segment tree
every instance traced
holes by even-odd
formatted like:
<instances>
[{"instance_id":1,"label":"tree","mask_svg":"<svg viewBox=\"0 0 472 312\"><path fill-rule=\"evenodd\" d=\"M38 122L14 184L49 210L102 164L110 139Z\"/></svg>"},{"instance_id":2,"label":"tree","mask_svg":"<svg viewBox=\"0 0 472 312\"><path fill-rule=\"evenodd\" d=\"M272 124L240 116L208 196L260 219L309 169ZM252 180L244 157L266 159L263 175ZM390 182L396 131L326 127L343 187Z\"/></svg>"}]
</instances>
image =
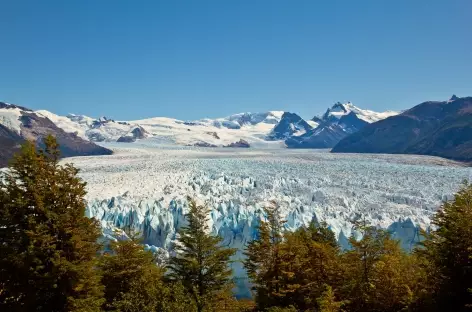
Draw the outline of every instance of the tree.
<instances>
[{"instance_id":1,"label":"tree","mask_svg":"<svg viewBox=\"0 0 472 312\"><path fill-rule=\"evenodd\" d=\"M168 267L170 271L168 276L175 281L179 281L190 295L194 301L198 312L200 312L207 308L211 309L215 298L226 292L231 282L232 271L229 267L230 259L235 253L235 249L226 248L221 245L222 239L218 236L212 236L209 232L208 222L209 209L205 206L197 205L195 201L189 198L189 211L186 215L188 225L180 229L179 233L180 237L174 247L175 256L170 259Z\"/></svg>"},{"instance_id":2,"label":"tree","mask_svg":"<svg viewBox=\"0 0 472 312\"><path fill-rule=\"evenodd\" d=\"M342 299L349 301L346 305L348 311L399 311L408 307L413 300L418 281L418 266L414 258L401 249L398 241L392 239L387 231L370 226L364 222L355 225L363 234L362 240L357 241L354 237L350 238L351 249L343 254L344 274L345 281L342 286Z\"/></svg>"},{"instance_id":3,"label":"tree","mask_svg":"<svg viewBox=\"0 0 472 312\"><path fill-rule=\"evenodd\" d=\"M254 285L256 306L261 310L282 304L278 299L283 296L281 292L282 274L283 276L282 267L281 247L283 236L283 224L286 222L282 219L279 207L275 202L271 205L264 208L267 221L261 220L258 229L258 237L251 241L247 246L245 253L244 267L246 268L248 276Z\"/></svg>"},{"instance_id":4,"label":"tree","mask_svg":"<svg viewBox=\"0 0 472 312\"><path fill-rule=\"evenodd\" d=\"M426 238L421 247L415 251L424 261L422 262L428 274L427 283L430 296L428 305L428 297L422 310L435 311L472 311L472 294L470 290L472 286L472 184L466 182L456 195L452 201L444 203L433 219L432 223L435 228L429 234L425 233Z\"/></svg>"},{"instance_id":5,"label":"tree","mask_svg":"<svg viewBox=\"0 0 472 312\"><path fill-rule=\"evenodd\" d=\"M327 286L332 287L338 287L342 278L342 273L339 259L340 257L340 249L336 241L334 234L325 223L312 222L308 227L302 227L292 233L286 232L284 236L284 240L281 246L282 264L282 294L284 294L284 307L292 304L300 310L319 310L319 305L317 299L323 295Z\"/></svg>"},{"instance_id":6,"label":"tree","mask_svg":"<svg viewBox=\"0 0 472 312\"><path fill-rule=\"evenodd\" d=\"M110 252L105 253L101 258L99 266L103 275L103 283L105 287L105 298L104 311L110 311L142 312L163 311L166 304L165 287L163 280L163 276L164 270L156 265L154 255L149 251L144 250L144 246L140 244L136 236L131 236L130 240L122 240L110 243Z\"/></svg>"},{"instance_id":7,"label":"tree","mask_svg":"<svg viewBox=\"0 0 472 312\"><path fill-rule=\"evenodd\" d=\"M337 302L333 291L332 287L328 285L324 285L326 286L326 290L322 293L321 297L317 299L319 307L319 311L322 312L340 312L342 307L345 304L342 302Z\"/></svg>"},{"instance_id":8,"label":"tree","mask_svg":"<svg viewBox=\"0 0 472 312\"><path fill-rule=\"evenodd\" d=\"M54 138L50 136L44 140L45 148L38 150L32 142L27 142L15 157L4 177L0 179L0 311L99 311L103 300L99 273L96 269L96 256L101 247L97 242L101 232L98 222L85 216L85 183L77 176L78 170L69 164L59 166L59 148Z\"/></svg>"}]
</instances>

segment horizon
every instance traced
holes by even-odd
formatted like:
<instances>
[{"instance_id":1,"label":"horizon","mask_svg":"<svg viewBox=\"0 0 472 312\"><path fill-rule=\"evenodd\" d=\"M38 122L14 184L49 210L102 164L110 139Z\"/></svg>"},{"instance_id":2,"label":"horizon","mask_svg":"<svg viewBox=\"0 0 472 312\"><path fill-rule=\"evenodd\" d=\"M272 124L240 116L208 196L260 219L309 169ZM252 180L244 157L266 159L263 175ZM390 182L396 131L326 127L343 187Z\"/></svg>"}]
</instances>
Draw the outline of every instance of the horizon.
<instances>
[{"instance_id":1,"label":"horizon","mask_svg":"<svg viewBox=\"0 0 472 312\"><path fill-rule=\"evenodd\" d=\"M44 109L59 115L76 114L96 117L105 116L117 120L136 120L159 116L187 120L224 117L243 112L290 111L306 119L321 114L336 102L351 102L358 107L379 112L389 110L400 111L429 100L447 100L454 94L461 96L472 95L469 73L472 69L472 43L469 39L467 14L472 8L472 2L466 0L442 1L397 1L393 3L337 1L328 3L271 1L226 3L212 0L172 3L157 1L143 1L138 4L118 1L83 1L76 3L54 0L42 2L31 1L0 3L3 16L0 25L5 31L0 58L5 60L0 79L0 94L3 100L35 110Z\"/></svg>"}]
</instances>

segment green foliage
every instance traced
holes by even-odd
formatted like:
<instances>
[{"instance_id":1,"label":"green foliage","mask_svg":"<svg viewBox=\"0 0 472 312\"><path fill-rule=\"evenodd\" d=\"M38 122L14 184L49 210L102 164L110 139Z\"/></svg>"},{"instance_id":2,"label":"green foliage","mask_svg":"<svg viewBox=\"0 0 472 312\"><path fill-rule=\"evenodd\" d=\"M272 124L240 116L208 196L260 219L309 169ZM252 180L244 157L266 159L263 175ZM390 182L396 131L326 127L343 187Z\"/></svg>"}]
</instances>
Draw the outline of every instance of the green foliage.
<instances>
[{"instance_id":1,"label":"green foliage","mask_svg":"<svg viewBox=\"0 0 472 312\"><path fill-rule=\"evenodd\" d=\"M104 254L101 258L99 266L103 275L103 283L105 287L105 296L106 302L104 306L104 311L121 311L132 312L137 311L150 312L163 309L166 299L164 295L166 293L163 278L164 270L156 265L154 255L149 251L144 250L144 248L134 236L127 240L121 240L110 244L110 253Z\"/></svg>"},{"instance_id":2,"label":"green foliage","mask_svg":"<svg viewBox=\"0 0 472 312\"><path fill-rule=\"evenodd\" d=\"M314 222L308 227L302 227L293 233L287 232L284 236L284 241L281 246L282 264L282 288L280 300L284 301L284 306L293 305L299 309L304 310L312 308L318 309L317 298L321 296L325 289L325 283L334 287L340 283L341 275L339 256L340 250L333 233L324 223L320 224Z\"/></svg>"},{"instance_id":3,"label":"green foliage","mask_svg":"<svg viewBox=\"0 0 472 312\"><path fill-rule=\"evenodd\" d=\"M337 302L332 287L328 285L326 285L326 290L322 293L321 297L317 299L318 304L320 312L340 312L342 307L345 304L342 302Z\"/></svg>"},{"instance_id":4,"label":"green foliage","mask_svg":"<svg viewBox=\"0 0 472 312\"><path fill-rule=\"evenodd\" d=\"M207 224L209 212L208 207L197 205L195 201L189 198L190 208L189 212L186 216L188 224L179 231L179 241L174 247L175 256L170 259L168 267L170 271L169 275L172 280L180 282L193 300L196 306L198 312L200 312L206 309L211 311L215 303L215 299L223 293L228 293L228 288L231 284L232 270L229 268L230 258L235 253L235 249L226 248L221 245L222 239L218 236L213 236L209 234L209 228Z\"/></svg>"},{"instance_id":5,"label":"green foliage","mask_svg":"<svg viewBox=\"0 0 472 312\"><path fill-rule=\"evenodd\" d=\"M314 222L308 227L301 228L293 233L288 232L282 233L283 222L278 207L275 204L265 209L268 221L261 221L259 228L259 237L248 244L245 254L247 258L244 263L250 278L254 285L257 307L260 311L270 307L294 307L301 311L318 308L317 298L321 296L325 289L325 284L337 285L341 279L339 257L340 250L333 233L324 223L320 224Z\"/></svg>"},{"instance_id":6,"label":"green foliage","mask_svg":"<svg viewBox=\"0 0 472 312\"><path fill-rule=\"evenodd\" d=\"M292 306L284 307L279 307L276 306L268 308L264 311L269 312L297 312L297 310L296 308Z\"/></svg>"},{"instance_id":7,"label":"green foliage","mask_svg":"<svg viewBox=\"0 0 472 312\"><path fill-rule=\"evenodd\" d=\"M433 224L436 228L426 235L426 239L416 252L423 260L422 264L428 273L427 280L426 295L424 299L424 310L435 311L472 311L472 295L470 291L472 287L472 185L466 182L461 190L456 194L453 201L445 202L433 219Z\"/></svg>"},{"instance_id":8,"label":"green foliage","mask_svg":"<svg viewBox=\"0 0 472 312\"><path fill-rule=\"evenodd\" d=\"M44 149L38 150L33 143L27 143L15 158L6 174L0 178L0 311L67 311L176 312L259 311L282 312L308 311L331 312L472 311L472 185L466 184L456 195L453 201L444 203L433 220L434 227L422 244L413 254L406 253L388 233L362 222L355 223L355 228L363 235L361 240L350 238L351 249L344 251L340 250L334 234L325 223L313 223L294 232L284 232L284 222L277 204L265 208L266 221L261 221L258 230L258 237L248 244L244 264L255 291L255 301L237 301L232 294L230 259L236 250L221 246L222 238L210 235L207 223L210 210L189 199L188 225L181 229L179 239L167 267L158 266L153 254L145 250L136 238L110 243L109 252L100 256L101 246L96 242L102 233L96 220L85 217L85 184L77 176L78 170L70 165L59 165L59 150L54 138L47 137Z\"/></svg>"},{"instance_id":9,"label":"green foliage","mask_svg":"<svg viewBox=\"0 0 472 312\"><path fill-rule=\"evenodd\" d=\"M342 298L349 301L346 305L348 311L399 311L408 307L413 299L414 292L419 278L417 274L419 267L412 257L400 248L398 241L391 239L388 232L361 223L356 225L363 235L362 239L358 241L352 237L350 241L352 248L341 257L344 264L344 280L341 290Z\"/></svg>"},{"instance_id":10,"label":"green foliage","mask_svg":"<svg viewBox=\"0 0 472 312\"><path fill-rule=\"evenodd\" d=\"M59 165L59 148L54 138L49 137L45 139L45 148L38 151L33 143L29 142L24 145L20 154L16 155L4 179L0 179L0 311L99 311L103 301L99 273L96 269L96 255L102 246L96 243L101 233L98 221L85 217L85 184L77 176L78 170L71 165Z\"/></svg>"},{"instance_id":11,"label":"green foliage","mask_svg":"<svg viewBox=\"0 0 472 312\"><path fill-rule=\"evenodd\" d=\"M248 244L245 253L246 258L244 262L244 267L246 268L248 276L251 280L254 286L256 303L258 308L262 310L269 307L284 304L278 300L283 295L282 282L282 260L281 249L283 234L283 224L286 222L281 218L279 206L274 203L270 206L264 209L268 221L261 220L258 229L258 237Z\"/></svg>"}]
</instances>

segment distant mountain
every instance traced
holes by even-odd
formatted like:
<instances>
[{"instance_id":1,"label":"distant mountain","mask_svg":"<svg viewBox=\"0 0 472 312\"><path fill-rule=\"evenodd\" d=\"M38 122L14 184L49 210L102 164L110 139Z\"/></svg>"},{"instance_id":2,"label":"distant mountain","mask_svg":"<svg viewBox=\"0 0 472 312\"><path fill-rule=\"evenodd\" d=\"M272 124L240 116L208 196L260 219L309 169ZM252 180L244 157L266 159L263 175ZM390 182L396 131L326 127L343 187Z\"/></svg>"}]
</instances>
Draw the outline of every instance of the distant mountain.
<instances>
[{"instance_id":1,"label":"distant mountain","mask_svg":"<svg viewBox=\"0 0 472 312\"><path fill-rule=\"evenodd\" d=\"M164 117L159 117L130 121L118 121L106 117L94 118L82 115L70 114L66 116L62 116L43 110L34 112L27 110L38 118L49 120L55 127L63 130L63 132L85 141L96 142L123 142L127 143L145 139L150 144L165 144L189 146L217 147L234 146L236 142L245 142L244 146L259 147L320 148L331 148L348 135L356 132L368 124L396 114L395 112L380 113L361 109L348 102L343 104L338 102L331 107L320 117L316 116L309 120L305 120L295 113L279 111L271 111L260 113L240 113L221 118L186 121ZM3 125L11 123L11 116L5 119ZM11 140L11 136L4 135L3 140Z\"/></svg>"},{"instance_id":2,"label":"distant mountain","mask_svg":"<svg viewBox=\"0 0 472 312\"><path fill-rule=\"evenodd\" d=\"M368 125L359 131L348 136L342 140L333 148L332 152L381 153L427 154L460 160L472 161L472 97L459 98L454 95L449 101L431 101L422 103L398 115Z\"/></svg>"},{"instance_id":3,"label":"distant mountain","mask_svg":"<svg viewBox=\"0 0 472 312\"><path fill-rule=\"evenodd\" d=\"M87 116L71 114L63 117L47 111L41 110L37 113L52 120L57 126L84 139L95 142L131 142L148 138L155 143L184 145L189 146L223 147L242 140L247 142L254 147L281 144L276 142L270 143L266 142L265 138L280 120L284 112L280 111L272 111L261 113L241 113L222 118L185 121L164 117L158 117L132 121L117 121L104 117L96 119Z\"/></svg>"},{"instance_id":4,"label":"distant mountain","mask_svg":"<svg viewBox=\"0 0 472 312\"><path fill-rule=\"evenodd\" d=\"M315 116L311 121L319 123L317 127L308 131L302 135L298 136L292 136L285 141L286 145L291 148L330 148L336 145L342 139L350 134L357 132L365 126L371 123L398 114L395 112L389 111L381 113L368 110L361 109L348 102L343 104L339 102L328 109L322 117Z\"/></svg>"},{"instance_id":5,"label":"distant mountain","mask_svg":"<svg viewBox=\"0 0 472 312\"><path fill-rule=\"evenodd\" d=\"M332 147L348 134L356 132L367 124L387 117L397 113L391 112L379 113L358 108L349 102L342 104L338 102L328 109L322 117L315 117L311 120L305 120L298 115L293 113L280 111L272 111L260 113L239 113L222 118L185 121L164 117L158 117L132 121L117 121L104 117L97 119L81 115L70 114L66 116L60 116L44 110L35 112L48 118L65 131L73 133L84 139L95 142L131 142L147 138L158 144L173 144L189 146L223 147L242 140L247 142L252 147L278 147L284 145L291 148L328 148Z\"/></svg>"},{"instance_id":6,"label":"distant mountain","mask_svg":"<svg viewBox=\"0 0 472 312\"><path fill-rule=\"evenodd\" d=\"M101 117L97 119L81 115L70 114L66 116L60 116L45 110L38 110L36 113L49 119L55 123L60 128L69 133L74 133L83 139L95 142L116 142L120 137L128 135L132 130L136 128L136 125L125 122L118 122L112 119L105 117Z\"/></svg>"},{"instance_id":7,"label":"distant mountain","mask_svg":"<svg viewBox=\"0 0 472 312\"><path fill-rule=\"evenodd\" d=\"M195 121L189 123L202 125L211 126L218 128L239 129L245 126L252 126L263 123L264 124L274 125L278 123L284 113L283 111L268 111L270 112L258 113L242 113L231 115L227 117L223 118L211 119L203 119Z\"/></svg>"},{"instance_id":8,"label":"distant mountain","mask_svg":"<svg viewBox=\"0 0 472 312\"><path fill-rule=\"evenodd\" d=\"M329 148L333 146L343 138L347 135L344 129L340 126L336 124L332 124L322 123L316 128L311 130L300 136L293 136L286 139L285 144L290 148Z\"/></svg>"},{"instance_id":9,"label":"distant mountain","mask_svg":"<svg viewBox=\"0 0 472 312\"><path fill-rule=\"evenodd\" d=\"M60 146L62 156L99 155L111 154L112 152L89 141L83 139L72 133L69 133L60 128L53 122L47 118L24 107L14 105L0 102L0 167L5 166L11 158L15 152L19 151L21 144L27 140L31 140L36 142L38 146L43 144L43 139L50 134L56 137Z\"/></svg>"},{"instance_id":10,"label":"distant mountain","mask_svg":"<svg viewBox=\"0 0 472 312\"><path fill-rule=\"evenodd\" d=\"M340 120L344 117L350 114L354 114L359 119L364 121L368 123L372 123L386 118L398 114L398 113L393 111L377 112L369 110L365 110L353 105L351 102L344 103L337 102L330 108L324 114L321 119L326 122Z\"/></svg>"},{"instance_id":11,"label":"distant mountain","mask_svg":"<svg viewBox=\"0 0 472 312\"><path fill-rule=\"evenodd\" d=\"M138 125L126 134L120 137L117 141L118 142L135 142L136 140L140 140L145 138L148 137L148 134L146 130L142 127Z\"/></svg>"},{"instance_id":12,"label":"distant mountain","mask_svg":"<svg viewBox=\"0 0 472 312\"><path fill-rule=\"evenodd\" d=\"M267 137L268 140L284 140L293 136L298 136L303 134L313 129L313 127L300 117L296 114L288 112L285 112L280 120L276 126L272 130Z\"/></svg>"}]
</instances>

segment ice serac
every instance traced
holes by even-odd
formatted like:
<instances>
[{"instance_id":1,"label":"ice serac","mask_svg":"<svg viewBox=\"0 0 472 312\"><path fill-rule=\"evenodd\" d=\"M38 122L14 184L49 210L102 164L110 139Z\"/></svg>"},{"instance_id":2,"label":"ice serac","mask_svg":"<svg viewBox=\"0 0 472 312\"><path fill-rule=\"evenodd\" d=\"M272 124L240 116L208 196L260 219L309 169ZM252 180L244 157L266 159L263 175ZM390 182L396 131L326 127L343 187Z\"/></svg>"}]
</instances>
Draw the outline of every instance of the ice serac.
<instances>
[{"instance_id":1,"label":"ice serac","mask_svg":"<svg viewBox=\"0 0 472 312\"><path fill-rule=\"evenodd\" d=\"M418 240L418 228L428 228L432 216L443 200L451 199L463 179L469 177L469 169L438 158L417 156L359 155L344 155L315 151L282 149L277 152L253 149L240 149L236 151L221 148L209 149L182 148L176 149L143 148L132 150L133 144L126 144L126 151L117 149L114 155L92 159L82 157L73 159L88 187L87 214L100 220L106 236L112 239L115 228L133 227L143 234L145 243L152 249L167 252L176 238L176 232L185 222L184 214L188 211L187 194L201 203L206 203L211 209L209 224L212 232L223 237L225 245L240 249L234 259L241 260L243 247L255 237L258 223L264 218L263 207L275 200L281 207L289 231L314 221L327 222L343 247L347 247L348 238L352 235L360 237L353 229L353 221L362 218L371 224L391 231L394 237L400 239L404 248L410 250ZM241 294L247 291L244 271L239 261L233 264Z\"/></svg>"}]
</instances>

